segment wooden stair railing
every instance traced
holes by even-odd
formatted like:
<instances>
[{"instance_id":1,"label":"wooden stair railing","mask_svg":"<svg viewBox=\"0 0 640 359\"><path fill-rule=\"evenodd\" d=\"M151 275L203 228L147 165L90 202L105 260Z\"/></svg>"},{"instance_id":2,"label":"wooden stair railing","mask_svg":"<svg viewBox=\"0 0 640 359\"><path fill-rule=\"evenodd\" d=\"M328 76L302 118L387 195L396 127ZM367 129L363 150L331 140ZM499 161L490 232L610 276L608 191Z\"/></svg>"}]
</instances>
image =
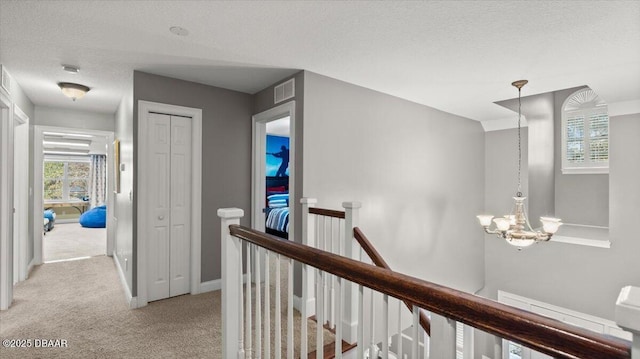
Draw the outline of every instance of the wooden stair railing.
<instances>
[{"instance_id":1,"label":"wooden stair railing","mask_svg":"<svg viewBox=\"0 0 640 359\"><path fill-rule=\"evenodd\" d=\"M392 270L376 249L370 242L364 234L357 226L354 230L354 236L355 238L363 249L371 259L374 264L378 267L390 270ZM428 317L424 311L420 310L419 317L419 322L421 326L429 336L431 331L430 326L430 321ZM406 307L411 311L414 304L408 301L403 301Z\"/></svg>"},{"instance_id":2,"label":"wooden stair railing","mask_svg":"<svg viewBox=\"0 0 640 359\"><path fill-rule=\"evenodd\" d=\"M272 236L238 225L230 225L229 230L231 235L268 250L285 256L299 262L418 306L434 313L469 325L483 331L520 344L537 351L558 358L598 358L631 359L631 342L603 335L549 318L502 304L494 301L372 265Z\"/></svg>"}]
</instances>

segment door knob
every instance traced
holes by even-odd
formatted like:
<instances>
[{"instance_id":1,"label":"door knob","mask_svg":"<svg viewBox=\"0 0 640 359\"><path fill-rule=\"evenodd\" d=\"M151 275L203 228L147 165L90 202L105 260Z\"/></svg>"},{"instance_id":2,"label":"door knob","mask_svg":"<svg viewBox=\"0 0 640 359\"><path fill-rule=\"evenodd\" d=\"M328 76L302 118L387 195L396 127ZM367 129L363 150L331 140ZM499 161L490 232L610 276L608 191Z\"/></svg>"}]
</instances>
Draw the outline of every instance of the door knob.
<instances>
[{"instance_id":1,"label":"door knob","mask_svg":"<svg viewBox=\"0 0 640 359\"><path fill-rule=\"evenodd\" d=\"M164 216L163 215L159 215L158 218L159 220L163 220L164 218Z\"/></svg>"}]
</instances>

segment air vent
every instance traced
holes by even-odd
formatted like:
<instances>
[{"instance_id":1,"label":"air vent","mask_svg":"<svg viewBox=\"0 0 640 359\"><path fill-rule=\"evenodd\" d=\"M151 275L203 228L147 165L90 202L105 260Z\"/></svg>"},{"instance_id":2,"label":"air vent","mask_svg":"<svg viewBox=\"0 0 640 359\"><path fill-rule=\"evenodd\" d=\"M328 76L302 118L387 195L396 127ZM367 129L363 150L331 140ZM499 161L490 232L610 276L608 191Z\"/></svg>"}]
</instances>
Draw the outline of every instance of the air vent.
<instances>
[{"instance_id":1,"label":"air vent","mask_svg":"<svg viewBox=\"0 0 640 359\"><path fill-rule=\"evenodd\" d=\"M293 78L281 84L274 87L274 103L276 104L283 101L295 97L295 80Z\"/></svg>"},{"instance_id":2,"label":"air vent","mask_svg":"<svg viewBox=\"0 0 640 359\"><path fill-rule=\"evenodd\" d=\"M1 74L0 77L0 86L9 94L11 94L11 81L10 77L8 73L3 65L0 65Z\"/></svg>"}]
</instances>

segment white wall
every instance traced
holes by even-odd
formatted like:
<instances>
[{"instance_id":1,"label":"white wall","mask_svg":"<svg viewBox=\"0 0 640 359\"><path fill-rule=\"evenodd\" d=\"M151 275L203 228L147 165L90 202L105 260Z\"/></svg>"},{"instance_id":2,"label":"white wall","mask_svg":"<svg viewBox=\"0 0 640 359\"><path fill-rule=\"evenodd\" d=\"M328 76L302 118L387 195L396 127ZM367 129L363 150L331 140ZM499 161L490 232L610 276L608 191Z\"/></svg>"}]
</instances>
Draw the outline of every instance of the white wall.
<instances>
[{"instance_id":1,"label":"white wall","mask_svg":"<svg viewBox=\"0 0 640 359\"><path fill-rule=\"evenodd\" d=\"M115 115L115 138L120 140L120 162L124 164L125 171L120 172L120 181L121 189L120 193L115 194L115 209L112 213L115 218L116 232L116 239L115 254L125 276L130 292L134 293L133 280L134 263L133 254L133 203L129 195L133 188L133 140L134 136L133 131L133 85L123 98L119 106Z\"/></svg>"},{"instance_id":2,"label":"white wall","mask_svg":"<svg viewBox=\"0 0 640 359\"><path fill-rule=\"evenodd\" d=\"M114 114L83 111L70 109L40 106L35 106L35 125L51 126L71 128L87 129L107 131L115 131L115 121Z\"/></svg>"},{"instance_id":3,"label":"white wall","mask_svg":"<svg viewBox=\"0 0 640 359\"><path fill-rule=\"evenodd\" d=\"M304 168L304 196L317 198L319 207L340 209L343 201L357 200L363 203L360 217L362 229L393 269L424 279L471 292L478 290L483 285L484 273L482 232L476 223L475 215L481 212L484 206L484 134L481 124L418 104L305 71L304 144L303 158Z\"/></svg>"}]
</instances>

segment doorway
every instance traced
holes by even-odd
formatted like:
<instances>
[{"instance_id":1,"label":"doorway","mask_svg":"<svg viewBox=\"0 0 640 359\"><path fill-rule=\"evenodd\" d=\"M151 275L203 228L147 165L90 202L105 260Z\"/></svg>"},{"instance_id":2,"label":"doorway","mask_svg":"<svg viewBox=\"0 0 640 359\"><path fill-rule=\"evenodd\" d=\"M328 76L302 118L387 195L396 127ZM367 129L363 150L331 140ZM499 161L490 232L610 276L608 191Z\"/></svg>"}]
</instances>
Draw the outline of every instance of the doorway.
<instances>
[{"instance_id":1,"label":"doorway","mask_svg":"<svg viewBox=\"0 0 640 359\"><path fill-rule=\"evenodd\" d=\"M14 159L13 184L13 205L14 209L13 224L13 248L14 260L13 285L26 279L30 268L28 254L29 202L29 170L28 166L29 160L29 118L18 106L14 104L14 114L13 118L14 126L14 150L13 155Z\"/></svg>"},{"instance_id":2,"label":"doorway","mask_svg":"<svg viewBox=\"0 0 640 359\"><path fill-rule=\"evenodd\" d=\"M273 234L283 237L294 238L288 233L294 233L296 192L295 191L295 135L295 101L291 101L260 113L253 116L252 193L252 228L263 232L268 230ZM288 141L288 169L284 172L282 167L285 163L283 158L284 152L287 148ZM272 165L268 167L268 159L277 159ZM274 137L279 137L272 141L267 141ZM287 210L282 209L284 203ZM266 226L268 218L270 225Z\"/></svg>"},{"instance_id":3,"label":"doorway","mask_svg":"<svg viewBox=\"0 0 640 359\"><path fill-rule=\"evenodd\" d=\"M34 264L90 257L96 255L112 255L114 250L115 236L115 222L113 218L114 198L114 170L111 159L113 152L114 132L46 126L34 126L34 185L33 189L34 201ZM94 185L102 190L92 191Z\"/></svg>"},{"instance_id":4,"label":"doorway","mask_svg":"<svg viewBox=\"0 0 640 359\"><path fill-rule=\"evenodd\" d=\"M202 110L198 109L144 101L138 101L137 238L136 264L137 290L136 307L146 306L148 302L186 293L196 294L200 293L201 267L202 140Z\"/></svg>"}]
</instances>

